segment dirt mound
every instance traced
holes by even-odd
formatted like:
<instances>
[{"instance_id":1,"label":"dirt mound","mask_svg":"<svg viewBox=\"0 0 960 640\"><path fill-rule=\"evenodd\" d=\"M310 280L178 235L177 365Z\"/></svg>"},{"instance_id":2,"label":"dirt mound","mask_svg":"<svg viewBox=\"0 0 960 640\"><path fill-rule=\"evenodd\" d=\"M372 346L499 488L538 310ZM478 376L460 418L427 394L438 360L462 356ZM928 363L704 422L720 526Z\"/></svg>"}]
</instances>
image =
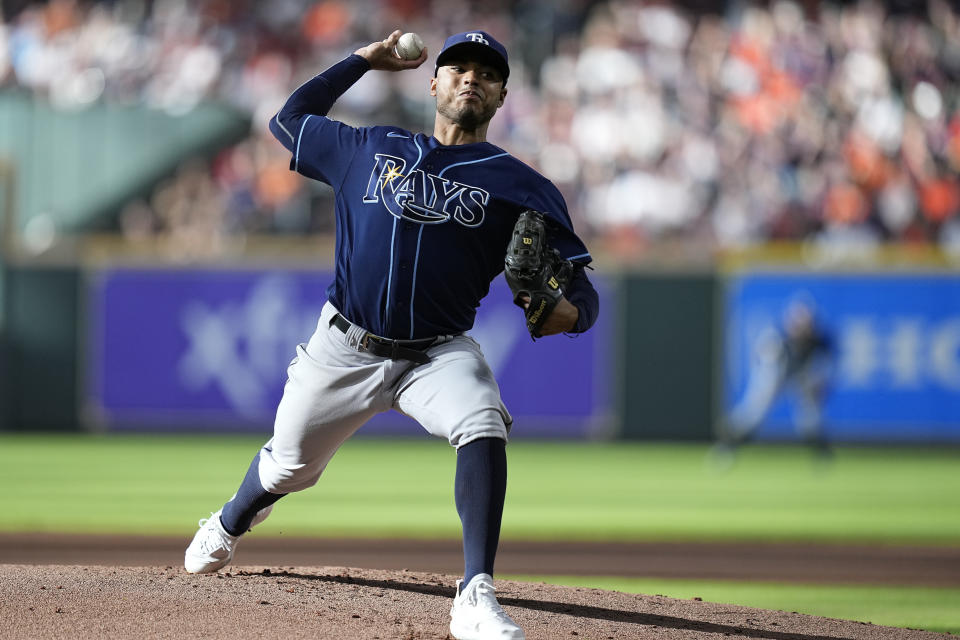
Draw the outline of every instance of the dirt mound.
<instances>
[{"instance_id":1,"label":"dirt mound","mask_svg":"<svg viewBox=\"0 0 960 640\"><path fill-rule=\"evenodd\" d=\"M432 573L320 567L285 567L239 566L217 575L193 576L176 567L37 566L13 564L0 566L0 617L4 639L66 638L199 638L233 640L240 638L448 639L448 615L456 577ZM920 640L954 636L695 601L552 585L498 581L498 599L532 640L554 640L565 638L663 640L753 639L774 640Z\"/></svg>"}]
</instances>

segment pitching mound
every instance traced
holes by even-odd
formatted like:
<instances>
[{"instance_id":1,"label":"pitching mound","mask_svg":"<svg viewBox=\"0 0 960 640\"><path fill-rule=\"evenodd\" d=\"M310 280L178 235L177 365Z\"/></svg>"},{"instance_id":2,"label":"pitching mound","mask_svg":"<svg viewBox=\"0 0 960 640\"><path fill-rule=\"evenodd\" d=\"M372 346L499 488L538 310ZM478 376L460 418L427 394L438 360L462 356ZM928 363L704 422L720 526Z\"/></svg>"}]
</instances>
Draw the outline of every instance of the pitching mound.
<instances>
[{"instance_id":1,"label":"pitching mound","mask_svg":"<svg viewBox=\"0 0 960 640\"><path fill-rule=\"evenodd\" d=\"M448 639L448 614L456 577L431 573L316 567L232 567L229 572L200 576L189 575L178 567L33 566L0 564L0 617L4 639L67 638L198 638L233 640L239 638ZM780 612L662 597L498 580L498 599L532 640L556 640L562 638L668 640L749 639L778 640L920 640L952 636Z\"/></svg>"}]
</instances>

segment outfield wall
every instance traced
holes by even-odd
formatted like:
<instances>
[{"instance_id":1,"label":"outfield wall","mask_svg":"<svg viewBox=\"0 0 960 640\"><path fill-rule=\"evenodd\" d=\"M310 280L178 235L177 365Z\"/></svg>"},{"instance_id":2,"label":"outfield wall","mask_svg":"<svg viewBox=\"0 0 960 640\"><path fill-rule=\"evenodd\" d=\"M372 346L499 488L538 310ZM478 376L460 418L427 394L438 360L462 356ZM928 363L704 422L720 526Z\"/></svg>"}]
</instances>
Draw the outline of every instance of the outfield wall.
<instances>
[{"instance_id":1,"label":"outfield wall","mask_svg":"<svg viewBox=\"0 0 960 640\"><path fill-rule=\"evenodd\" d=\"M613 338L619 357L616 378L619 384L618 412L621 436L632 439L701 441L713 438L716 353L714 335L715 329L717 277L711 272L636 272L622 276L618 299L604 301L605 310L616 313L619 330Z\"/></svg>"},{"instance_id":2,"label":"outfield wall","mask_svg":"<svg viewBox=\"0 0 960 640\"><path fill-rule=\"evenodd\" d=\"M0 382L4 387L0 392L0 422L4 429L25 429L51 431L80 429L78 380L82 373L80 358L81 339L79 333L83 303L79 269L72 267L41 267L9 266L4 272L2 333L0 347L3 360L0 364Z\"/></svg>"},{"instance_id":3,"label":"outfield wall","mask_svg":"<svg viewBox=\"0 0 960 640\"><path fill-rule=\"evenodd\" d=\"M824 411L827 434L837 441L872 443L960 443L960 274L945 269L841 272L801 269L790 267L749 266L715 271L594 271L603 302L598 327L580 337L531 342L502 280L497 281L480 311L475 334L483 346L517 422L516 437L607 438L707 441L743 395L754 338L781 317L786 303L800 293L814 299L836 342L836 377ZM0 423L3 429L57 430L70 429L111 430L269 432L294 345L310 335L331 273L324 269L269 266L205 267L107 266L85 268L15 265L5 271L0 329ZM761 440L795 440L790 397L777 402L758 433ZM367 426L365 433L419 433L419 427L401 416L387 414Z\"/></svg>"},{"instance_id":4,"label":"outfield wall","mask_svg":"<svg viewBox=\"0 0 960 640\"><path fill-rule=\"evenodd\" d=\"M728 274L724 281L720 326L724 327L721 359L722 411L727 414L744 401L751 388L752 362L757 358L764 335L782 325L789 305L799 300L812 307L832 346L827 391L823 407L823 420L828 437L855 442L960 442L960 274L943 271L853 273L788 269L753 268ZM798 404L790 393L783 393L771 408L758 434L762 439L795 440Z\"/></svg>"},{"instance_id":5,"label":"outfield wall","mask_svg":"<svg viewBox=\"0 0 960 640\"><path fill-rule=\"evenodd\" d=\"M213 269L109 268L87 274L87 328L83 337L84 363L83 410L88 425L99 430L136 430L179 431L214 430L265 432L270 429L295 347L314 332L332 272L325 270L264 268ZM478 340L500 384L503 397L518 426L517 435L583 438L605 436L611 425L609 326L612 314L601 316L596 330L574 338L560 337L536 344L524 330L522 311L512 304L512 297L504 281L499 278L482 306L471 334ZM416 424L393 411L376 417L363 429L366 434L403 434L421 431ZM603 298L610 298L608 280L600 276L595 282Z\"/></svg>"}]
</instances>

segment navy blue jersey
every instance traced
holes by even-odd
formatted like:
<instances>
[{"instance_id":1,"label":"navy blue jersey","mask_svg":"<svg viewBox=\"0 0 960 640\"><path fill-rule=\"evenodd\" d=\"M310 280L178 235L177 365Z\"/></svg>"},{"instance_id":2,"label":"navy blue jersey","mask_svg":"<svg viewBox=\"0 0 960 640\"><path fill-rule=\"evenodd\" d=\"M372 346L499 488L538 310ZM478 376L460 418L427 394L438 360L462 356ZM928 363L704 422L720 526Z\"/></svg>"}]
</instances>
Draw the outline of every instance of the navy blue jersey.
<instances>
[{"instance_id":1,"label":"navy blue jersey","mask_svg":"<svg viewBox=\"0 0 960 640\"><path fill-rule=\"evenodd\" d=\"M324 116L335 100L369 68L367 61L354 54L299 88L271 123L272 132L293 153L291 168L308 177L325 182L334 188L336 206L336 278L327 291L330 301L350 320L377 335L399 339L413 339L466 331L472 327L479 302L488 293L490 283L503 269L505 251L518 215L527 207L544 212L553 222L550 243L567 258L585 266L591 259L586 247L574 233L563 198L552 183L502 149L486 142L451 146L442 145L434 137L387 126L355 128ZM580 269L578 281L588 286L594 303L576 329L585 331L596 314L596 295ZM567 297L579 307L587 303Z\"/></svg>"}]
</instances>

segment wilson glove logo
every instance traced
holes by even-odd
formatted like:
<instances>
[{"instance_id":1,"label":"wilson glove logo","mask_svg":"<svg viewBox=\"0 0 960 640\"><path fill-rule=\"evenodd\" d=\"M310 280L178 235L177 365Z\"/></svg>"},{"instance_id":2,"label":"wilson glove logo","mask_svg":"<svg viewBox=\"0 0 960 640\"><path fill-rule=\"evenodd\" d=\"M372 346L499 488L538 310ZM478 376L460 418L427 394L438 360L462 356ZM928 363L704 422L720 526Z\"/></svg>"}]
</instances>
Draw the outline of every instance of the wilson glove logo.
<instances>
[{"instance_id":1,"label":"wilson glove logo","mask_svg":"<svg viewBox=\"0 0 960 640\"><path fill-rule=\"evenodd\" d=\"M489 199L489 193L483 189L443 178L419 169L406 173L406 159L386 154L376 154L374 167L371 172L363 202L367 204L381 203L393 216L423 224L433 224L444 223L451 219L467 227L475 227L482 224Z\"/></svg>"},{"instance_id":2,"label":"wilson glove logo","mask_svg":"<svg viewBox=\"0 0 960 640\"><path fill-rule=\"evenodd\" d=\"M540 300L538 307L533 311L527 319L528 324L535 325L539 322L541 316L545 310L547 306L547 301L545 298Z\"/></svg>"}]
</instances>

